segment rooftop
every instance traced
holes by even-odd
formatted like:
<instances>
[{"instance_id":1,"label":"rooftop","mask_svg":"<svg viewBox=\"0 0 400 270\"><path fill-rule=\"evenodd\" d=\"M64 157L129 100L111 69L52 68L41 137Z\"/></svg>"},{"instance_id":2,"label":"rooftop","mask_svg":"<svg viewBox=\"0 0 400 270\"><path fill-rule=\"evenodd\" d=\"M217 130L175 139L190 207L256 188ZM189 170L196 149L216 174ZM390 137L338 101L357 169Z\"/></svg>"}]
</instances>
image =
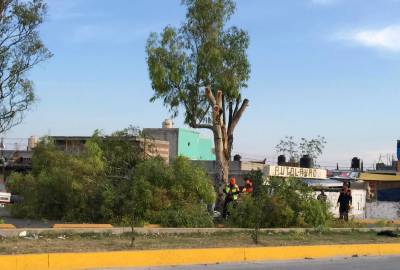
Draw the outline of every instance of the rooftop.
<instances>
[{"instance_id":1,"label":"rooftop","mask_svg":"<svg viewBox=\"0 0 400 270\"><path fill-rule=\"evenodd\" d=\"M395 181L399 181L400 183L400 175L392 175L384 174L366 173L360 173L358 180L369 181L381 181L386 182Z\"/></svg>"}]
</instances>

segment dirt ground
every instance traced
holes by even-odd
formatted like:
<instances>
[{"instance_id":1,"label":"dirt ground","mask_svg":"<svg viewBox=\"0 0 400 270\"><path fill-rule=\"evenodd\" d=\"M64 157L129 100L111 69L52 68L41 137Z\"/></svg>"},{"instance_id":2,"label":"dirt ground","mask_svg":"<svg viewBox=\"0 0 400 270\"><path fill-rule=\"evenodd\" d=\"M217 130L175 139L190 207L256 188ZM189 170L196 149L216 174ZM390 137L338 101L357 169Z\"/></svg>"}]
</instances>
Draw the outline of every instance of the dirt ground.
<instances>
[{"instance_id":1,"label":"dirt ground","mask_svg":"<svg viewBox=\"0 0 400 270\"><path fill-rule=\"evenodd\" d=\"M129 234L119 235L84 234L76 235L32 235L27 237L7 238L0 239L0 254L19 254L36 253L59 252L74 252L107 251L134 250L153 249L198 248L237 247L243 246L252 247L256 247L249 232L238 232L236 233L190 234L170 235L165 234L141 235L136 236L135 244L134 248L130 247L131 238ZM261 233L259 239L259 246L277 246L300 245L335 244L366 243L400 243L400 238L396 237L380 236L373 232L364 233L360 232L325 232L323 233Z\"/></svg>"}]
</instances>

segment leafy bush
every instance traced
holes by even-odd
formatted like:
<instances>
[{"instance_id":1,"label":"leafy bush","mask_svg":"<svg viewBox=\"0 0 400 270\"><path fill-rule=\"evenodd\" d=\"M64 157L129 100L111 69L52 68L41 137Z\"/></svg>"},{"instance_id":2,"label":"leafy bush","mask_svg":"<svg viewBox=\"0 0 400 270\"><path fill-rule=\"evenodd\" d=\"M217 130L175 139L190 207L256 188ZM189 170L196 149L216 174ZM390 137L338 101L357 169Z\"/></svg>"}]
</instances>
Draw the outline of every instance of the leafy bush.
<instances>
[{"instance_id":1,"label":"leafy bush","mask_svg":"<svg viewBox=\"0 0 400 270\"><path fill-rule=\"evenodd\" d=\"M35 149L33 157L33 169L31 174L12 174L7 184L12 193L20 195L24 198L23 202L11 206L11 213L16 216L35 218L41 218L71 221L100 221L102 217L99 212L99 190L101 186L104 166L101 157L102 153L98 146L90 142L87 143L84 154L79 156L69 155L57 149L53 143L43 139Z\"/></svg>"},{"instance_id":2,"label":"leafy bush","mask_svg":"<svg viewBox=\"0 0 400 270\"><path fill-rule=\"evenodd\" d=\"M9 207L12 216L21 218L25 217L30 218L34 218L36 215L35 207L36 207L38 198L37 193L37 184L35 178L30 174L12 173L9 177L7 184L8 189L14 194L17 194L24 198L24 202L22 203L14 204Z\"/></svg>"},{"instance_id":3,"label":"leafy bush","mask_svg":"<svg viewBox=\"0 0 400 270\"><path fill-rule=\"evenodd\" d=\"M330 219L330 215L326 203L320 201L314 198L311 189L306 186L303 182L295 179L288 179L270 178L264 185L258 186L256 185L252 196L245 196L240 199L235 207L231 204L230 215L228 221L231 225L249 228L276 227L289 227L294 226L299 227L310 227L325 226Z\"/></svg>"},{"instance_id":4,"label":"leafy bush","mask_svg":"<svg viewBox=\"0 0 400 270\"><path fill-rule=\"evenodd\" d=\"M115 133L113 138L106 139L97 132L86 144L83 153L78 155L68 154L60 150L50 141L46 139L42 140L34 150L33 159L33 169L31 174L12 174L7 184L12 193L22 196L25 200L11 207L11 214L19 217L40 218L78 222L105 222L129 225L140 225L146 222L159 223L166 226L183 227L212 227L212 218L206 210L206 205L214 203L215 193L211 181L204 170L193 165L188 159L181 157L176 158L169 166L160 158L150 158L142 161L140 153L133 147L128 132Z\"/></svg>"},{"instance_id":5,"label":"leafy bush","mask_svg":"<svg viewBox=\"0 0 400 270\"><path fill-rule=\"evenodd\" d=\"M187 205L187 206L175 209L174 208L166 210L160 213L160 224L164 227L201 227L208 228L214 226L212 216L208 213L206 207L199 205Z\"/></svg>"},{"instance_id":6,"label":"leafy bush","mask_svg":"<svg viewBox=\"0 0 400 270\"><path fill-rule=\"evenodd\" d=\"M162 159L150 159L144 161L136 167L133 179L134 182L139 180L148 183L152 194L152 201L147 205L146 214L143 218L152 223L159 223L162 225L170 227L208 227L212 226L212 217L206 210L206 205L214 203L215 197L215 193L211 181L205 172L201 168L194 166L187 158L181 157L177 157L169 167Z\"/></svg>"}]
</instances>

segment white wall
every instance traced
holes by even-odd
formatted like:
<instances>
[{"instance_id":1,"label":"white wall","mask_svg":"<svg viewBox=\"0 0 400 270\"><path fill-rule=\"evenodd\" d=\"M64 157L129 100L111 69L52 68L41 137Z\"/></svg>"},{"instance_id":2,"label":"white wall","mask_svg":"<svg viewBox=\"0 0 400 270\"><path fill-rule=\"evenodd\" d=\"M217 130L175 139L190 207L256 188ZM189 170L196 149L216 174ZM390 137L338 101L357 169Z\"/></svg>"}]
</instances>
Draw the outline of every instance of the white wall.
<instances>
[{"instance_id":1,"label":"white wall","mask_svg":"<svg viewBox=\"0 0 400 270\"><path fill-rule=\"evenodd\" d=\"M398 219L400 218L399 213L400 207L400 203L396 202L380 202L379 201L375 202L367 203L366 212L366 217L369 219L378 219L393 220Z\"/></svg>"},{"instance_id":2,"label":"white wall","mask_svg":"<svg viewBox=\"0 0 400 270\"><path fill-rule=\"evenodd\" d=\"M349 217L353 217L358 219L362 219L365 218L366 202L366 190L352 189L352 199L353 201L352 206L353 206L351 210L350 209ZM338 218L339 216L339 208L337 205L337 201L339 197L340 193L341 192L334 192L324 191L327 196L328 202L329 202L331 207L330 210L334 217ZM315 196L317 197L320 193L321 192L315 192Z\"/></svg>"}]
</instances>

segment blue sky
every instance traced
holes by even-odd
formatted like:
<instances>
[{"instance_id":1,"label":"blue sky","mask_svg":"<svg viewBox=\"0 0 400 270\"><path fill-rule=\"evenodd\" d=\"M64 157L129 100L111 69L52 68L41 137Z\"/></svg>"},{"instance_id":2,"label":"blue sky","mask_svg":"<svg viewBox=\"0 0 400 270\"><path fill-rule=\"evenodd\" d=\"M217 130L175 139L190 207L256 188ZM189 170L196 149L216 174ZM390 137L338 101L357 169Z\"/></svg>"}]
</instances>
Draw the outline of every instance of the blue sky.
<instances>
[{"instance_id":1,"label":"blue sky","mask_svg":"<svg viewBox=\"0 0 400 270\"><path fill-rule=\"evenodd\" d=\"M400 132L399 115L400 90L400 0L238 0L236 13L230 23L248 30L251 38L251 44L248 52L252 71L248 88L242 92L250 99L250 105L237 128L234 151L252 158L261 158L265 156L270 160L275 158L274 147L285 134L297 137L313 137L320 134L326 137L328 144L319 162L323 165L333 165L337 162L347 166L352 156L360 156L368 166L379 159L379 154L394 153L396 140ZM108 133L132 125L143 127L158 127L169 114L161 103L148 103L152 93L145 60L145 44L150 32L159 32L167 25L178 26L184 19L185 11L179 0L114 0L48 0L49 12L41 31L44 42L55 55L51 60L35 68L30 75L34 81L39 99L22 124L8 132L7 137L23 138L32 135L90 135L97 127ZM183 126L183 120L179 117L174 120L176 126Z\"/></svg>"}]
</instances>

